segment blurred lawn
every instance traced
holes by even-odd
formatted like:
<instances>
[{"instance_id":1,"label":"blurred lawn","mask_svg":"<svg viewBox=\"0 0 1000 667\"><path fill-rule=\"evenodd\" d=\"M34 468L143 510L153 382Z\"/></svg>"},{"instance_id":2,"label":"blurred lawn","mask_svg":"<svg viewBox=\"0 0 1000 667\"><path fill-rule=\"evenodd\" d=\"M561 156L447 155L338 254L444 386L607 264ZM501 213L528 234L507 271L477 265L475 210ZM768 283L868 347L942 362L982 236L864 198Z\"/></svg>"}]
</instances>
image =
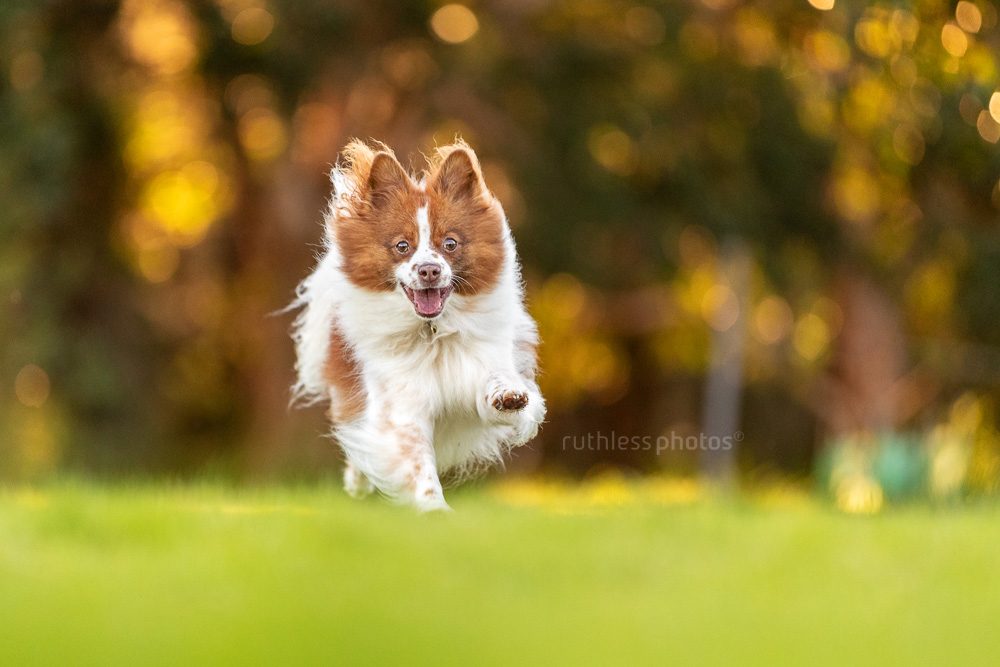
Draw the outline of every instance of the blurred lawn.
<instances>
[{"instance_id":1,"label":"blurred lawn","mask_svg":"<svg viewBox=\"0 0 1000 667\"><path fill-rule=\"evenodd\" d=\"M807 498L720 501L675 495L667 505L641 493L622 506L596 504L524 486L471 489L452 495L453 515L423 516L378 501L352 502L333 487L234 489L222 486L98 485L65 483L0 491L0 661L7 665L431 664L696 664L988 664L1000 653L996 621L1000 616L1000 508L993 505L938 509L918 506L867 517L845 516Z\"/></svg>"}]
</instances>

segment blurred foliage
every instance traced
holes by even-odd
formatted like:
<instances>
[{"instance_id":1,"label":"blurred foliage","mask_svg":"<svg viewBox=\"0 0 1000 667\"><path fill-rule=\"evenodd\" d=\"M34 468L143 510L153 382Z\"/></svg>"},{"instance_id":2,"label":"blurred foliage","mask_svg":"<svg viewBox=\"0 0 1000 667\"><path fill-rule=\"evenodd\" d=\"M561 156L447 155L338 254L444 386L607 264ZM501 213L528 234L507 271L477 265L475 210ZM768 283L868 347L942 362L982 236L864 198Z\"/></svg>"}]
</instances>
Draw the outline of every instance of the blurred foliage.
<instances>
[{"instance_id":1,"label":"blurred foliage","mask_svg":"<svg viewBox=\"0 0 1000 667\"><path fill-rule=\"evenodd\" d=\"M603 428L641 436L697 431L704 373L713 365L713 335L736 327L746 332L743 465L808 472L817 441L907 431L930 443L963 399L983 406L980 433L992 430L1000 366L1000 236L996 226L1000 197L1000 35L996 6L987 0L889 2L709 0L642 4L613 0L446 3L291 0L7 1L0 10L0 324L0 475L31 477L65 464L95 470L183 471L213 465L250 471L322 469L336 457L317 437L322 416L286 414L292 363L286 318L275 317L310 266L327 188L325 173L349 136L379 137L421 169L421 152L460 133L480 152L488 182L506 206L523 257L533 312L543 329L543 387L553 408L538 451L521 456L521 465L567 467L581 473L604 460L641 469L692 467L691 453L594 452L563 454L562 437ZM985 489L997 475L998 441L969 432L959 437L977 453L969 476ZM726 252L734 243L749 249L753 262L748 291L727 281Z\"/></svg>"}]
</instances>

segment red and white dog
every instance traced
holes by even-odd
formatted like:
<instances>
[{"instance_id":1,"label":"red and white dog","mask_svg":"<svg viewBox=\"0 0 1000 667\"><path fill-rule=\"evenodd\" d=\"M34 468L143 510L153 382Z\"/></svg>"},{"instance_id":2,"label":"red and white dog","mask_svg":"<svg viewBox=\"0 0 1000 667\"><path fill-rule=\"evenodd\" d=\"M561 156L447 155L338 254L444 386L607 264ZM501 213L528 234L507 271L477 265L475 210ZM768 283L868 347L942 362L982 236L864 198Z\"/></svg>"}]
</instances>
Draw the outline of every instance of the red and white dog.
<instances>
[{"instance_id":1,"label":"red and white dog","mask_svg":"<svg viewBox=\"0 0 1000 667\"><path fill-rule=\"evenodd\" d=\"M439 475L460 478L499 461L509 449L533 439L546 412L536 381L537 327L524 308L521 280L513 239L501 205L485 185L476 155L463 141L437 150L429 169L419 180L410 177L388 148L352 142L332 174L334 193L326 219L326 247L316 269L299 287L297 305L304 308L295 325L298 381L295 394L311 402L329 401L334 434L346 453L345 489L355 497L376 490L424 510L448 509Z\"/></svg>"}]
</instances>

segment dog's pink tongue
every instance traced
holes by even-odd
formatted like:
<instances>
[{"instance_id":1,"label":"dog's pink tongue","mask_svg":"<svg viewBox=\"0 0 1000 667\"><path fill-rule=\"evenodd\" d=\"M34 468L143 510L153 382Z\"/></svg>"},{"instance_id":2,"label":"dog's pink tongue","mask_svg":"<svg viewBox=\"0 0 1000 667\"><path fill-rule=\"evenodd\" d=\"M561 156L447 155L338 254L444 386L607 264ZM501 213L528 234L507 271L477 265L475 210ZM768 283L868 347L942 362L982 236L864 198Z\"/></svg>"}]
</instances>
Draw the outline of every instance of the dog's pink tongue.
<instances>
[{"instance_id":1,"label":"dog's pink tongue","mask_svg":"<svg viewBox=\"0 0 1000 667\"><path fill-rule=\"evenodd\" d=\"M435 315L441 310L443 301L441 289L414 290L414 298L418 313L427 316Z\"/></svg>"}]
</instances>

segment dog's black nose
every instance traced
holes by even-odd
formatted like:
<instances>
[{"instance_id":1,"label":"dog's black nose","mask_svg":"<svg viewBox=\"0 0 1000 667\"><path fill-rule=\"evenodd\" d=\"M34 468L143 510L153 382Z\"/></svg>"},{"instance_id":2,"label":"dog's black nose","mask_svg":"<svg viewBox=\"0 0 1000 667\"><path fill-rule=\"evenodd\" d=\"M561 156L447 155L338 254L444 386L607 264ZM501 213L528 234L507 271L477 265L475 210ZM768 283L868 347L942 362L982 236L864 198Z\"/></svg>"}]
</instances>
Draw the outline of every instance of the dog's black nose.
<instances>
[{"instance_id":1,"label":"dog's black nose","mask_svg":"<svg viewBox=\"0 0 1000 667\"><path fill-rule=\"evenodd\" d=\"M438 264L432 263L425 263L417 266L417 272L421 282L426 285L432 285L437 281L441 273L441 268Z\"/></svg>"}]
</instances>

